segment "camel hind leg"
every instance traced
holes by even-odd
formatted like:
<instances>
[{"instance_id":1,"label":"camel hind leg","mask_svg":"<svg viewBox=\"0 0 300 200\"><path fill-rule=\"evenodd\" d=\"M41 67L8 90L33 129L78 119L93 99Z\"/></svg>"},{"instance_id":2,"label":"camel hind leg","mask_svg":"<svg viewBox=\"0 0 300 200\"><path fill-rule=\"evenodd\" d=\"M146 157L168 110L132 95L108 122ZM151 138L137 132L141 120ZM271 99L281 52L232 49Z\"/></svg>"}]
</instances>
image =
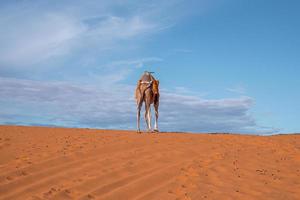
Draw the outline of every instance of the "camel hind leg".
<instances>
[{"instance_id":1,"label":"camel hind leg","mask_svg":"<svg viewBox=\"0 0 300 200\"><path fill-rule=\"evenodd\" d=\"M137 102L137 132L140 133L141 132L140 129L140 114L142 106L143 101L141 100L143 99L139 99Z\"/></svg>"},{"instance_id":2,"label":"camel hind leg","mask_svg":"<svg viewBox=\"0 0 300 200\"><path fill-rule=\"evenodd\" d=\"M159 102L157 101L154 102L155 115L155 119L154 130L155 132L159 132L158 127L158 123L159 111L158 113Z\"/></svg>"},{"instance_id":3,"label":"camel hind leg","mask_svg":"<svg viewBox=\"0 0 300 200\"><path fill-rule=\"evenodd\" d=\"M140 81L139 81L136 88L135 93L136 102L137 106L137 131L138 133L142 132L140 130L140 116L142 105L144 101L144 94L141 90L140 85Z\"/></svg>"}]
</instances>

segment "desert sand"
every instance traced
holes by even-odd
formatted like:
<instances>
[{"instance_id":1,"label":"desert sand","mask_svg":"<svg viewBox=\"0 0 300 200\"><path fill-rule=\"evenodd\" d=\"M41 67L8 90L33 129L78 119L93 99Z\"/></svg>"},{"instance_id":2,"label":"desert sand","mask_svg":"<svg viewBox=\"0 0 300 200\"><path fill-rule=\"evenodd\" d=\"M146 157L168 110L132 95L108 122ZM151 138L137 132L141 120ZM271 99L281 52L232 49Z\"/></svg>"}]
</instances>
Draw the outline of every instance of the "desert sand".
<instances>
[{"instance_id":1,"label":"desert sand","mask_svg":"<svg viewBox=\"0 0 300 200\"><path fill-rule=\"evenodd\" d=\"M263 199L281 199L285 200L300 199L300 135L256 136L232 134L225 134L147 133L139 134L132 131L55 128L10 126L0 126L0 200L30 199L34 200L43 199L114 199L118 200L127 199L160 199L164 200L173 199L223 199Z\"/></svg>"}]
</instances>

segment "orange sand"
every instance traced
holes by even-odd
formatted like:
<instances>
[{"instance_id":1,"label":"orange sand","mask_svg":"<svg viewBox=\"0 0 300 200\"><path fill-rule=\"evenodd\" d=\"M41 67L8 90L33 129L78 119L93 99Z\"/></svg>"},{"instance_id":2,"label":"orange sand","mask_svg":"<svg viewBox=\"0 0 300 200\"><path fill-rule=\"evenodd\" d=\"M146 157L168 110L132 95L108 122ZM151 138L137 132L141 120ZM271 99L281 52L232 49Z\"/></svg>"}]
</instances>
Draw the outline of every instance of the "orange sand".
<instances>
[{"instance_id":1,"label":"orange sand","mask_svg":"<svg viewBox=\"0 0 300 200\"><path fill-rule=\"evenodd\" d=\"M34 127L0 126L0 199L25 199L103 199L107 200L148 199L163 200L174 199L213 199L217 200L234 199L272 200L277 199L289 200L294 199L300 199L300 135L285 135L264 137L260 136L231 135L225 134L186 134L172 133L150 134L139 134L129 131L117 131L82 129L48 128Z\"/></svg>"}]
</instances>

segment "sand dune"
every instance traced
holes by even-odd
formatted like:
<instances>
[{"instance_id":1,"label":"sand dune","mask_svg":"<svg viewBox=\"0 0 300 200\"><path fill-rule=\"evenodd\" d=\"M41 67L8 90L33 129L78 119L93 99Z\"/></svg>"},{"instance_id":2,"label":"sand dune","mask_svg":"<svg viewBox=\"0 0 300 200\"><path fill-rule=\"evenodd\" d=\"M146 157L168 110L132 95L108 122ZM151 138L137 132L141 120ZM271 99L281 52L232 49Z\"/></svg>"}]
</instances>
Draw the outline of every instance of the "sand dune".
<instances>
[{"instance_id":1,"label":"sand dune","mask_svg":"<svg viewBox=\"0 0 300 200\"><path fill-rule=\"evenodd\" d=\"M5 126L0 126L0 200L30 199L34 200L45 199L117 199L161 199L165 200L172 199L261 199L265 200L270 199L300 199L300 135L284 135L267 137L223 134L181 134L177 133L143 134L127 131L118 131L77 129Z\"/></svg>"}]
</instances>

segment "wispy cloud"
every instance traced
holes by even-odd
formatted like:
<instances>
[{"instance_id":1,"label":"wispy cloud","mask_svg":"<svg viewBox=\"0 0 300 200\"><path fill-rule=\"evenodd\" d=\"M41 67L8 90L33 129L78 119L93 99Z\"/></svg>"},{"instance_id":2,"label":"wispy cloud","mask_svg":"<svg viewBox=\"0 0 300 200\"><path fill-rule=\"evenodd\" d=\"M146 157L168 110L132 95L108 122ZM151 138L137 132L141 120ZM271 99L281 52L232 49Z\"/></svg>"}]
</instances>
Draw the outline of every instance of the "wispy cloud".
<instances>
[{"instance_id":1,"label":"wispy cloud","mask_svg":"<svg viewBox=\"0 0 300 200\"><path fill-rule=\"evenodd\" d=\"M122 66L128 66L135 67L139 68L145 65L145 63L162 62L163 60L162 58L156 57L148 57L144 58L131 60L122 60L114 61L108 64L107 66L111 67Z\"/></svg>"},{"instance_id":2,"label":"wispy cloud","mask_svg":"<svg viewBox=\"0 0 300 200\"><path fill-rule=\"evenodd\" d=\"M25 1L27 2L3 5L0 16L0 25L1 29L0 40L0 67L29 67L44 64L41 62L71 53L78 57L77 51L99 52L113 49L117 47L124 48L117 43L123 41L129 41L151 33L155 33L161 30L168 25L149 17L146 13L150 11L142 4L137 8L130 11L131 4L129 0L121 4L117 2L113 3L103 3L76 1L71 5L63 1L59 3L59 9L55 6L44 3L38 3L34 1ZM118 14L114 10L122 8ZM86 55L81 53L81 57Z\"/></svg>"},{"instance_id":3,"label":"wispy cloud","mask_svg":"<svg viewBox=\"0 0 300 200\"><path fill-rule=\"evenodd\" d=\"M241 94L245 94L246 92L246 91L245 87L241 85L239 85L229 88L226 89L226 90L233 93Z\"/></svg>"},{"instance_id":4,"label":"wispy cloud","mask_svg":"<svg viewBox=\"0 0 300 200\"><path fill-rule=\"evenodd\" d=\"M2 29L0 39L1 44L0 51L0 66L17 66L26 67L55 56L62 55L69 52L73 41L86 31L84 26L75 20L63 15L55 14L44 14L40 16L22 17L4 22L0 22Z\"/></svg>"},{"instance_id":5,"label":"wispy cloud","mask_svg":"<svg viewBox=\"0 0 300 200\"><path fill-rule=\"evenodd\" d=\"M180 48L179 48L172 49L172 52L177 53L192 53L193 51L189 49Z\"/></svg>"},{"instance_id":6,"label":"wispy cloud","mask_svg":"<svg viewBox=\"0 0 300 200\"><path fill-rule=\"evenodd\" d=\"M93 81L99 83L97 84L108 85L117 84L121 81L125 80L131 74L136 70L151 64L159 62L163 62L163 59L162 59L158 57L146 57L142 58L132 59L122 60L118 60L107 63L102 66L96 67L94 70L90 69L89 74L88 72L89 82ZM98 70L98 73L101 67L102 72L101 74L97 73Z\"/></svg>"}]
</instances>

